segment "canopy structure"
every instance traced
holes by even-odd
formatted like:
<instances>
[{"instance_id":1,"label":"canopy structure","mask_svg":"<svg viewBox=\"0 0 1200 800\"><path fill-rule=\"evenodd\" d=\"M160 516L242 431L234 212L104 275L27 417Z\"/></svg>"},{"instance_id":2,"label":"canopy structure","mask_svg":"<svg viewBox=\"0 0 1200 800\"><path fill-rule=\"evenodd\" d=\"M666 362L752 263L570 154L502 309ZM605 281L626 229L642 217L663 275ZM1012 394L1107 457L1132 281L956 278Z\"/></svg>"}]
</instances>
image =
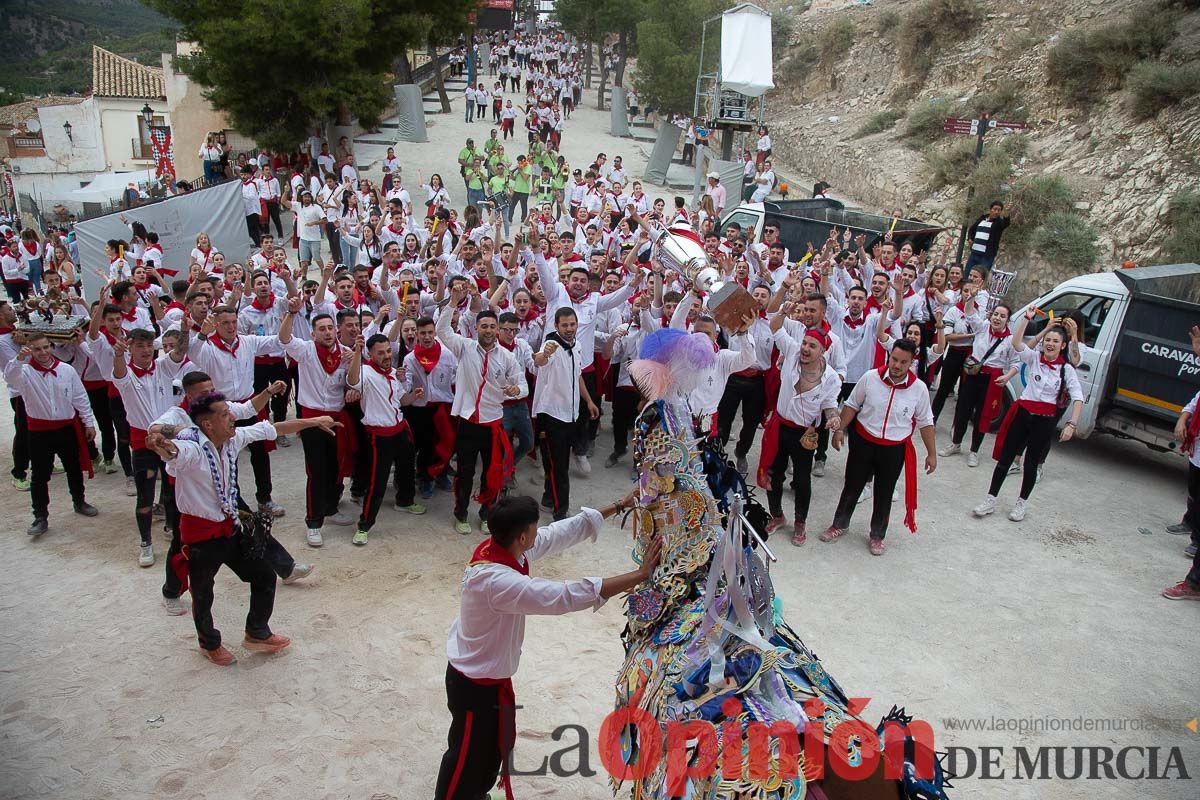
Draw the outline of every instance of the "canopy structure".
<instances>
[{"instance_id":1,"label":"canopy structure","mask_svg":"<svg viewBox=\"0 0 1200 800\"><path fill-rule=\"evenodd\" d=\"M759 97L774 87L770 14L757 6L749 3L742 3L723 13L721 32L720 83L722 90L731 90L750 97Z\"/></svg>"},{"instance_id":2,"label":"canopy structure","mask_svg":"<svg viewBox=\"0 0 1200 800\"><path fill-rule=\"evenodd\" d=\"M138 186L155 181L156 177L153 169L124 172L111 172L98 174L85 186L67 193L70 199L81 203L85 202L100 203L120 198L122 193L131 182Z\"/></svg>"}]
</instances>

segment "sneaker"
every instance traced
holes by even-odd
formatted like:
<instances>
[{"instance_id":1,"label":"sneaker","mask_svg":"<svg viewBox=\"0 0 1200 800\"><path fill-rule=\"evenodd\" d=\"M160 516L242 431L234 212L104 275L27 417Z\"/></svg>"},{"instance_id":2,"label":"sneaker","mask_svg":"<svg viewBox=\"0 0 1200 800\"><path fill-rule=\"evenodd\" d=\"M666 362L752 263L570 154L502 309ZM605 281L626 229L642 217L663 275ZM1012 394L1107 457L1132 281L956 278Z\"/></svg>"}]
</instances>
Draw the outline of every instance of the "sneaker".
<instances>
[{"instance_id":1,"label":"sneaker","mask_svg":"<svg viewBox=\"0 0 1200 800\"><path fill-rule=\"evenodd\" d=\"M160 503L154 503L152 507L152 516L155 518L160 518L160 519L165 517L165 511L163 505Z\"/></svg>"},{"instance_id":2,"label":"sneaker","mask_svg":"<svg viewBox=\"0 0 1200 800\"><path fill-rule=\"evenodd\" d=\"M588 477L591 472L591 467L587 455L576 455L572 457L572 464L580 477Z\"/></svg>"},{"instance_id":3,"label":"sneaker","mask_svg":"<svg viewBox=\"0 0 1200 800\"><path fill-rule=\"evenodd\" d=\"M748 463L746 456L736 456L736 468L738 472L744 475L748 474L749 470Z\"/></svg>"},{"instance_id":4,"label":"sneaker","mask_svg":"<svg viewBox=\"0 0 1200 800\"><path fill-rule=\"evenodd\" d=\"M35 517L32 523L27 530L27 534L31 537L38 537L47 532L48 528L48 521L46 517Z\"/></svg>"},{"instance_id":5,"label":"sneaker","mask_svg":"<svg viewBox=\"0 0 1200 800\"><path fill-rule=\"evenodd\" d=\"M791 544L798 547L803 546L806 542L806 524L803 522L795 522L793 528L793 533L791 539Z\"/></svg>"},{"instance_id":6,"label":"sneaker","mask_svg":"<svg viewBox=\"0 0 1200 800\"><path fill-rule=\"evenodd\" d=\"M961 445L952 443L938 451L938 457L948 457L960 454L961 452Z\"/></svg>"},{"instance_id":7,"label":"sneaker","mask_svg":"<svg viewBox=\"0 0 1200 800\"><path fill-rule=\"evenodd\" d=\"M1035 484L1040 483L1042 479L1043 469L1042 465L1039 465L1036 471Z\"/></svg>"},{"instance_id":8,"label":"sneaker","mask_svg":"<svg viewBox=\"0 0 1200 800\"><path fill-rule=\"evenodd\" d=\"M360 546L368 544L368 531L360 529L355 532L355 533L352 539L352 544Z\"/></svg>"},{"instance_id":9,"label":"sneaker","mask_svg":"<svg viewBox=\"0 0 1200 800\"><path fill-rule=\"evenodd\" d=\"M617 466L622 455L616 452L612 452L607 458L604 465L607 468L611 468Z\"/></svg>"},{"instance_id":10,"label":"sneaker","mask_svg":"<svg viewBox=\"0 0 1200 800\"><path fill-rule=\"evenodd\" d=\"M163 604L169 616L179 616L186 615L189 609L186 603L180 598L173 598L163 597Z\"/></svg>"},{"instance_id":11,"label":"sneaker","mask_svg":"<svg viewBox=\"0 0 1200 800\"><path fill-rule=\"evenodd\" d=\"M60 462L54 462L52 469L52 474L65 474L65 468Z\"/></svg>"},{"instance_id":12,"label":"sneaker","mask_svg":"<svg viewBox=\"0 0 1200 800\"><path fill-rule=\"evenodd\" d=\"M82 501L74 503L74 512L86 517L94 517L98 516L99 512L95 507L85 501Z\"/></svg>"},{"instance_id":13,"label":"sneaker","mask_svg":"<svg viewBox=\"0 0 1200 800\"><path fill-rule=\"evenodd\" d=\"M480 530L482 534L486 535L490 535L490 529L487 521L482 519L480 521Z\"/></svg>"},{"instance_id":14,"label":"sneaker","mask_svg":"<svg viewBox=\"0 0 1200 800\"><path fill-rule=\"evenodd\" d=\"M455 520L454 529L459 535L467 535L471 533L471 527L468 521L464 520Z\"/></svg>"},{"instance_id":15,"label":"sneaker","mask_svg":"<svg viewBox=\"0 0 1200 800\"><path fill-rule=\"evenodd\" d=\"M1025 519L1027 507L1025 499L1018 499L1007 517L1012 521L1020 522Z\"/></svg>"},{"instance_id":16,"label":"sneaker","mask_svg":"<svg viewBox=\"0 0 1200 800\"><path fill-rule=\"evenodd\" d=\"M102 462L102 470L104 474L112 474L117 471L117 467L111 459Z\"/></svg>"},{"instance_id":17,"label":"sneaker","mask_svg":"<svg viewBox=\"0 0 1200 800\"><path fill-rule=\"evenodd\" d=\"M395 510L402 511L415 515L421 515L425 514L427 510L425 506L415 503L405 506L398 505L398 503L394 505Z\"/></svg>"},{"instance_id":18,"label":"sneaker","mask_svg":"<svg viewBox=\"0 0 1200 800\"><path fill-rule=\"evenodd\" d=\"M869 500L873 497L873 487L869 482L864 488L856 502L860 504Z\"/></svg>"},{"instance_id":19,"label":"sneaker","mask_svg":"<svg viewBox=\"0 0 1200 800\"><path fill-rule=\"evenodd\" d=\"M428 499L432 497L434 492L433 482L428 479L421 479L418 483L418 491L422 499Z\"/></svg>"},{"instance_id":20,"label":"sneaker","mask_svg":"<svg viewBox=\"0 0 1200 800\"><path fill-rule=\"evenodd\" d=\"M137 491L135 479L130 475L126 480L125 494L130 497L134 497L137 495Z\"/></svg>"},{"instance_id":21,"label":"sneaker","mask_svg":"<svg viewBox=\"0 0 1200 800\"><path fill-rule=\"evenodd\" d=\"M309 528L306 536L308 545L315 548L323 545L322 530Z\"/></svg>"},{"instance_id":22,"label":"sneaker","mask_svg":"<svg viewBox=\"0 0 1200 800\"><path fill-rule=\"evenodd\" d=\"M978 466L979 462L978 453L972 451L967 454L966 462L967 466L973 468Z\"/></svg>"},{"instance_id":23,"label":"sneaker","mask_svg":"<svg viewBox=\"0 0 1200 800\"><path fill-rule=\"evenodd\" d=\"M819 460L814 460L812 470L812 475L815 477L824 477L825 473L825 461Z\"/></svg>"},{"instance_id":24,"label":"sneaker","mask_svg":"<svg viewBox=\"0 0 1200 800\"><path fill-rule=\"evenodd\" d=\"M273 517L278 518L284 516L286 512L284 508L273 500L272 500L259 504L259 511L269 513Z\"/></svg>"},{"instance_id":25,"label":"sneaker","mask_svg":"<svg viewBox=\"0 0 1200 800\"><path fill-rule=\"evenodd\" d=\"M155 556L151 542L140 545L138 562L139 566L144 568L152 566L155 562Z\"/></svg>"},{"instance_id":26,"label":"sneaker","mask_svg":"<svg viewBox=\"0 0 1200 800\"><path fill-rule=\"evenodd\" d=\"M881 556L884 554L886 547L885 540L881 538L875 538L873 537L869 539L869 552L874 556Z\"/></svg>"},{"instance_id":27,"label":"sneaker","mask_svg":"<svg viewBox=\"0 0 1200 800\"><path fill-rule=\"evenodd\" d=\"M232 652L223 646L219 646L218 648L211 650L200 648L202 655L213 663L219 666L229 666L235 663L236 659Z\"/></svg>"},{"instance_id":28,"label":"sneaker","mask_svg":"<svg viewBox=\"0 0 1200 800\"><path fill-rule=\"evenodd\" d=\"M1175 535L1181 535L1191 533L1191 526L1182 522L1169 526L1165 529L1167 533Z\"/></svg>"},{"instance_id":29,"label":"sneaker","mask_svg":"<svg viewBox=\"0 0 1200 800\"><path fill-rule=\"evenodd\" d=\"M290 638L279 634L273 634L265 639L259 639L246 634L243 640L243 647L254 652L275 653L289 646L291 642Z\"/></svg>"},{"instance_id":30,"label":"sneaker","mask_svg":"<svg viewBox=\"0 0 1200 800\"><path fill-rule=\"evenodd\" d=\"M899 498L898 489L894 488L891 497L891 501L894 503L898 502Z\"/></svg>"},{"instance_id":31,"label":"sneaker","mask_svg":"<svg viewBox=\"0 0 1200 800\"><path fill-rule=\"evenodd\" d=\"M1007 471L1007 475L1013 475L1021 473L1022 469L1022 465L1018 463L1014 462L1010 466Z\"/></svg>"},{"instance_id":32,"label":"sneaker","mask_svg":"<svg viewBox=\"0 0 1200 800\"><path fill-rule=\"evenodd\" d=\"M453 491L453 483L450 477L446 474L442 474L436 479L435 483L437 488L444 491Z\"/></svg>"},{"instance_id":33,"label":"sneaker","mask_svg":"<svg viewBox=\"0 0 1200 800\"><path fill-rule=\"evenodd\" d=\"M356 523L356 521L351 516L339 511L338 512L325 518L326 523L337 526L348 526Z\"/></svg>"},{"instance_id":34,"label":"sneaker","mask_svg":"<svg viewBox=\"0 0 1200 800\"><path fill-rule=\"evenodd\" d=\"M1197 550L1197 545L1193 543L1187 546L1184 551L1186 558L1192 559L1196 556Z\"/></svg>"},{"instance_id":35,"label":"sneaker","mask_svg":"<svg viewBox=\"0 0 1200 800\"><path fill-rule=\"evenodd\" d=\"M987 495L985 500L975 507L972 513L977 517L981 518L995 512L997 503L996 496Z\"/></svg>"},{"instance_id":36,"label":"sneaker","mask_svg":"<svg viewBox=\"0 0 1200 800\"><path fill-rule=\"evenodd\" d=\"M827 543L835 541L846 533L846 528L837 528L832 525L819 535L819 539L823 542Z\"/></svg>"},{"instance_id":37,"label":"sneaker","mask_svg":"<svg viewBox=\"0 0 1200 800\"><path fill-rule=\"evenodd\" d=\"M785 518L782 516L773 516L768 523L765 530L768 534L773 532L777 529L785 524Z\"/></svg>"},{"instance_id":38,"label":"sneaker","mask_svg":"<svg viewBox=\"0 0 1200 800\"><path fill-rule=\"evenodd\" d=\"M291 447L291 442L286 435L281 435L276 438L275 442L278 447Z\"/></svg>"},{"instance_id":39,"label":"sneaker","mask_svg":"<svg viewBox=\"0 0 1200 800\"><path fill-rule=\"evenodd\" d=\"M26 478L13 478L12 483L13 487L20 491L30 491L31 485L30 481Z\"/></svg>"},{"instance_id":40,"label":"sneaker","mask_svg":"<svg viewBox=\"0 0 1200 800\"><path fill-rule=\"evenodd\" d=\"M295 563L291 572L287 577L282 579L282 583L286 585L298 582L308 577L315 570L313 565L299 563Z\"/></svg>"},{"instance_id":41,"label":"sneaker","mask_svg":"<svg viewBox=\"0 0 1200 800\"><path fill-rule=\"evenodd\" d=\"M1195 589L1188 585L1186 581L1181 581L1175 585L1164 589L1161 593L1164 598L1175 600L1200 600L1200 590Z\"/></svg>"}]
</instances>

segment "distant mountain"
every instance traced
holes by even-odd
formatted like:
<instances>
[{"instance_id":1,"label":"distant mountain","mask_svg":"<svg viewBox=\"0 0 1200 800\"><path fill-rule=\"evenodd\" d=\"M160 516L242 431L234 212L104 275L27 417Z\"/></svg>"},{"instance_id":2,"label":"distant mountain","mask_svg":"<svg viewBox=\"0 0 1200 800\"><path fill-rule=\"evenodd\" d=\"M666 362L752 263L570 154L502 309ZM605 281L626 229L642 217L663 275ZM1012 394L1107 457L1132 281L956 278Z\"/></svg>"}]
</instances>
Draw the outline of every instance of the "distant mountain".
<instances>
[{"instance_id":1,"label":"distant mountain","mask_svg":"<svg viewBox=\"0 0 1200 800\"><path fill-rule=\"evenodd\" d=\"M161 53L174 51L174 24L169 19L133 0L5 0L0 5L0 33L8 44L0 50L0 88L10 95L70 94L86 92L91 86L91 46L95 44L150 66L161 65Z\"/></svg>"}]
</instances>

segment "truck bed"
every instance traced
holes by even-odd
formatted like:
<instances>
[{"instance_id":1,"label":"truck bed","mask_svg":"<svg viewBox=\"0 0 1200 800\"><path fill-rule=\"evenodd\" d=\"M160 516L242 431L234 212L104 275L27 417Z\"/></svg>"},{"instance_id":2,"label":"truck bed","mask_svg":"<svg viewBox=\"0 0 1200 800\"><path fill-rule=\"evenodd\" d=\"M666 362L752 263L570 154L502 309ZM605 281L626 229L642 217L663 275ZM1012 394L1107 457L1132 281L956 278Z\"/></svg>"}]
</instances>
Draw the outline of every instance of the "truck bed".
<instances>
[{"instance_id":1,"label":"truck bed","mask_svg":"<svg viewBox=\"0 0 1200 800\"><path fill-rule=\"evenodd\" d=\"M832 227L844 228L849 227L853 235L866 234L866 247L867 251L890 230L897 248L908 241L916 252L930 250L934 239L946 228L915 220L897 219L893 230L893 217L846 209L843 204L835 200L819 199L764 202L767 221L779 223L780 237L793 255L804 253L809 242L817 249L825 242Z\"/></svg>"}]
</instances>

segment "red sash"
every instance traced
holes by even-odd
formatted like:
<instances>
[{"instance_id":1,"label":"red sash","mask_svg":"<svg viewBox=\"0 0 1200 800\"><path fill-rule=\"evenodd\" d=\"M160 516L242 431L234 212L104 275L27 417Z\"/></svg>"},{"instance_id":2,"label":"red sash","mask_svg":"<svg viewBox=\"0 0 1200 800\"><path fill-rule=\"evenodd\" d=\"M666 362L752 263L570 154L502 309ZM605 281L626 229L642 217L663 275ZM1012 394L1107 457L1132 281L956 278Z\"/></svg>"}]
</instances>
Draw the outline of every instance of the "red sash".
<instances>
[{"instance_id":1,"label":"red sash","mask_svg":"<svg viewBox=\"0 0 1200 800\"><path fill-rule=\"evenodd\" d=\"M905 510L904 524L913 534L917 532L915 516L917 505L917 467L916 452L911 433L903 442L898 442L881 439L870 434L860 422L855 421L856 430L863 439L874 444L884 446L901 446L905 447L904 460L905 494Z\"/></svg>"},{"instance_id":2,"label":"red sash","mask_svg":"<svg viewBox=\"0 0 1200 800\"><path fill-rule=\"evenodd\" d=\"M995 379L1004 374L1001 369L994 367L983 367L979 375L985 375L988 382L983 404L978 431L986 433L990 428L992 422L1000 411L1003 387L996 384Z\"/></svg>"},{"instance_id":3,"label":"red sash","mask_svg":"<svg viewBox=\"0 0 1200 800\"><path fill-rule=\"evenodd\" d=\"M186 545L214 539L232 537L234 533L234 520L227 518L219 522L180 512L179 527L181 541Z\"/></svg>"},{"instance_id":4,"label":"red sash","mask_svg":"<svg viewBox=\"0 0 1200 800\"><path fill-rule=\"evenodd\" d=\"M87 444L87 440L82 422L77 413L72 419L54 420L39 419L27 415L27 429L31 432L38 432L58 430L73 425L77 443L81 468L90 478L94 477L93 466Z\"/></svg>"},{"instance_id":5,"label":"red sash","mask_svg":"<svg viewBox=\"0 0 1200 800\"><path fill-rule=\"evenodd\" d=\"M480 491L474 498L483 506L488 506L498 497L504 486L512 476L515 470L514 457L510 438L503 429L502 418L491 423L471 423L490 429L492 440L492 445L488 469L482 479Z\"/></svg>"},{"instance_id":6,"label":"red sash","mask_svg":"<svg viewBox=\"0 0 1200 800\"><path fill-rule=\"evenodd\" d=\"M1057 407L1055 403L1021 399L1011 405L998 432L993 449L993 460L999 460L1009 429L1017 414L1019 408L1024 408L1027 412L1035 415L1051 417L1056 413Z\"/></svg>"},{"instance_id":7,"label":"red sash","mask_svg":"<svg viewBox=\"0 0 1200 800\"><path fill-rule=\"evenodd\" d=\"M147 430L136 428L130 424L130 444L131 450L143 450L147 449L145 443L147 434Z\"/></svg>"},{"instance_id":8,"label":"red sash","mask_svg":"<svg viewBox=\"0 0 1200 800\"><path fill-rule=\"evenodd\" d=\"M308 419L323 416L330 416L342 424L335 435L336 439L339 474L339 481L352 476L354 471L354 455L358 445L356 431L352 418L344 408L339 410L328 410L312 409L300 406L300 419Z\"/></svg>"},{"instance_id":9,"label":"red sash","mask_svg":"<svg viewBox=\"0 0 1200 800\"><path fill-rule=\"evenodd\" d=\"M765 490L770 491L771 487L769 475L770 468L778 453L780 430L781 426L797 429L803 427L791 421L784 418L775 410L767 424L763 437L759 463L756 474L756 483Z\"/></svg>"}]
</instances>

